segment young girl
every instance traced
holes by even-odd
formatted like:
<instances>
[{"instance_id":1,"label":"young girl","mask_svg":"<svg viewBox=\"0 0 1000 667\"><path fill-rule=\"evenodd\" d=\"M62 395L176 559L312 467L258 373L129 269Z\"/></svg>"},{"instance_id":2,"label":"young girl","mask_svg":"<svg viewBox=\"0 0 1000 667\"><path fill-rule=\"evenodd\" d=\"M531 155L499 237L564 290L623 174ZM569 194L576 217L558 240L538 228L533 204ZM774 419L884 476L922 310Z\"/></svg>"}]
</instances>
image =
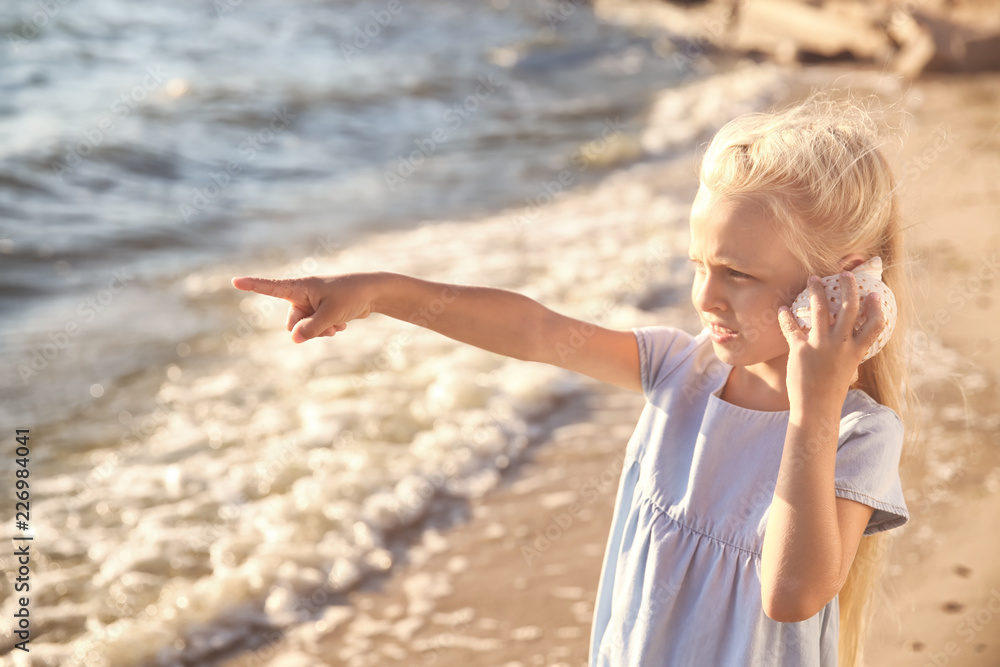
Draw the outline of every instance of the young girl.
<instances>
[{"instance_id":1,"label":"young girl","mask_svg":"<svg viewBox=\"0 0 1000 667\"><path fill-rule=\"evenodd\" d=\"M716 136L705 154L690 219L690 255L696 271L691 298L705 328L696 336L665 325L618 332L565 317L517 293L484 287L451 286L390 273L363 273L289 280L234 278L233 286L290 301L287 325L296 343L341 332L349 321L377 313L420 324L457 340L514 358L550 363L645 395L647 401L627 450L600 581L591 637L590 665L832 666L858 664L871 592L885 551L880 538L866 537L904 524L908 518L898 472L903 440L901 327L876 356L860 362L888 322L875 293L860 302L853 270L871 258L882 258L884 283L899 296L903 285L901 230L893 176L864 112L852 106L812 101L779 114L750 114L730 122ZM809 291L812 328L801 327L787 307L804 288ZM839 273L844 305L833 309L817 277ZM444 294L450 297L433 319L417 315ZM581 346L578 332L590 332Z\"/></svg>"}]
</instances>

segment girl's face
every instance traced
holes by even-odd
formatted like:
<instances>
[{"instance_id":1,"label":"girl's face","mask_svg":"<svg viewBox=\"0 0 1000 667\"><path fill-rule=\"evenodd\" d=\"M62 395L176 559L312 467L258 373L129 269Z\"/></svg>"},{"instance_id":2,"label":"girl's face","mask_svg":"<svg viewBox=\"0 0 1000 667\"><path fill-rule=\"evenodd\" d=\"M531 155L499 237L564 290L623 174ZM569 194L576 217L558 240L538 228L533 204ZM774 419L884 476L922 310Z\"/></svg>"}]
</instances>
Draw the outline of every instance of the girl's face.
<instances>
[{"instance_id":1,"label":"girl's face","mask_svg":"<svg viewBox=\"0 0 1000 667\"><path fill-rule=\"evenodd\" d=\"M690 256L696 268L691 299L704 325L710 328L715 353L721 361L732 366L750 366L766 362L783 363L788 353L788 346L778 324L777 311L781 305L789 305L805 286L807 277L794 258L774 232L762 209L756 204L738 199L720 197L701 186L693 204L690 221L691 231Z\"/></svg>"}]
</instances>

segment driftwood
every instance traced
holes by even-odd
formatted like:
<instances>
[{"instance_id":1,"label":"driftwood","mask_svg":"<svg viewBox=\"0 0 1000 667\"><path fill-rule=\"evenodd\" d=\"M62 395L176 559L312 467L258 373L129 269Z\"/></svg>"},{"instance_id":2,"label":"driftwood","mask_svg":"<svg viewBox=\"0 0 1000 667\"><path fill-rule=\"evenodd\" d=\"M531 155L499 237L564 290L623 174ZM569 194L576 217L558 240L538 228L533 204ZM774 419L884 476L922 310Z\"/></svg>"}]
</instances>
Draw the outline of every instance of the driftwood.
<instances>
[{"instance_id":1,"label":"driftwood","mask_svg":"<svg viewBox=\"0 0 1000 667\"><path fill-rule=\"evenodd\" d=\"M723 15L732 20L726 30L700 34L699 38L721 48L750 53L762 53L778 61L844 59L872 63L913 78L924 71L946 71L967 72L1000 70L1000 21L992 21L993 28L961 25L942 13L936 14L925 8L928 3L911 0L885 0L881 2L853 0L716 0L707 4L721 6Z\"/></svg>"},{"instance_id":2,"label":"driftwood","mask_svg":"<svg viewBox=\"0 0 1000 667\"><path fill-rule=\"evenodd\" d=\"M731 46L740 50L766 52L783 61L788 61L806 54L830 58L848 54L858 60L885 59L891 52L890 41L884 32L866 21L851 15L832 11L822 6L818 7L794 0L752 0L739 6L738 21Z\"/></svg>"},{"instance_id":3,"label":"driftwood","mask_svg":"<svg viewBox=\"0 0 1000 667\"><path fill-rule=\"evenodd\" d=\"M980 30L956 25L938 17L922 12L916 12L914 17L927 31L934 43L934 53L928 64L928 70L960 72L995 71L1000 70L1000 30Z\"/></svg>"}]
</instances>

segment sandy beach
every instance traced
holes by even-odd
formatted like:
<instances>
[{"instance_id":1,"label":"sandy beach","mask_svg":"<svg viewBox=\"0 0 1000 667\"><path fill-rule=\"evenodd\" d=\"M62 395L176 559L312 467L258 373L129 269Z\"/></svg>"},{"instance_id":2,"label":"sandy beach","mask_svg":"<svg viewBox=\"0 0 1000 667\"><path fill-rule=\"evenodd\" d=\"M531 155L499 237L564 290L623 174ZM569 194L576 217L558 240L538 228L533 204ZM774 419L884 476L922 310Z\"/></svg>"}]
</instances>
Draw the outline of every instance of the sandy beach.
<instances>
[{"instance_id":1,"label":"sandy beach","mask_svg":"<svg viewBox=\"0 0 1000 667\"><path fill-rule=\"evenodd\" d=\"M954 361L951 378L942 376L935 390L923 392L923 434L916 457L902 471L912 518L895 543L890 566L891 606L898 614L879 614L871 635L868 664L983 666L1000 664L1000 563L995 556L1000 545L1000 465L996 384L1000 363L1000 339L994 333L1000 318L996 289L1000 255L1000 125L995 114L1000 98L1000 77L991 74L965 77L928 77L914 84L911 92L921 99L904 153L910 176L902 200L911 225L910 246L915 258L917 312L930 339L937 335Z\"/></svg>"},{"instance_id":2,"label":"sandy beach","mask_svg":"<svg viewBox=\"0 0 1000 667\"><path fill-rule=\"evenodd\" d=\"M867 665L1000 665L1000 345L997 276L1000 265L1000 17L995 0L710 0L696 3L646 0L439 2L424 9L402 3L202 3L199 9L164 1L138 14L123 0L43 4L60 15L1 5L11 65L0 69L5 111L0 117L0 310L0 420L29 437L1 441L20 491L3 506L5 536L32 542L29 564L12 548L0 555L0 667L283 667L417 665L586 666L599 577L627 442L643 407L643 397L556 368L491 354L389 317L374 315L331 338L295 346L286 329L286 302L234 289L233 276L298 277L385 270L437 281L512 289L572 317L619 330L667 323L694 334L701 328L690 299L689 210L696 192L699 149L733 116L794 103L816 90L876 96L902 134L885 145L900 182L913 284L912 386L920 400L906 424L913 443L900 469L911 522L889 534L890 556L868 642ZM431 324L455 298L450 285L415 313Z\"/></svg>"},{"instance_id":3,"label":"sandy beach","mask_svg":"<svg viewBox=\"0 0 1000 667\"><path fill-rule=\"evenodd\" d=\"M996 407L1000 340L991 333L1000 320L1000 308L995 293L1000 244L997 216L1000 206L1000 135L995 112L1000 102L1000 75L926 77L905 90L910 129L901 157L906 176L902 198L910 228L909 244L914 261L916 311L926 334L915 339L921 370L913 379L921 400L919 442L901 472L912 520L894 534L885 583L868 643L866 665L1000 665L1000 498L1000 453ZM328 665L434 664L438 665L585 666L593 605L624 447L642 405L641 396L589 383L556 413L553 437L531 444L522 463L506 472L499 489L472 502L440 501L435 505L426 531L398 537L397 564L388 576L368 579L363 586L318 612L318 619L283 638L263 639L259 650L222 663L227 667L267 664L288 667L311 665L316 659L296 647L317 646ZM694 193L691 164L637 164L627 171L642 179L669 179L676 191ZM852 80L844 71L814 69L806 79L814 85ZM690 330L696 323L673 310L670 323Z\"/></svg>"}]
</instances>

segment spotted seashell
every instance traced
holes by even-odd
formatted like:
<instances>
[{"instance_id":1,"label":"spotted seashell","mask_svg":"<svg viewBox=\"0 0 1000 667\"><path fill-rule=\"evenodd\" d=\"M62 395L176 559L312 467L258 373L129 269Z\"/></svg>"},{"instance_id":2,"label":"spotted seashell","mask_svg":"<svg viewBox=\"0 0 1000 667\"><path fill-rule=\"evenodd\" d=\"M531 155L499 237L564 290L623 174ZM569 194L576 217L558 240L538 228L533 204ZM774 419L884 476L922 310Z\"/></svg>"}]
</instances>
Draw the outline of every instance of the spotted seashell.
<instances>
[{"instance_id":1,"label":"spotted seashell","mask_svg":"<svg viewBox=\"0 0 1000 667\"><path fill-rule=\"evenodd\" d=\"M882 282L882 263L880 257L874 257L850 271L856 276L860 300L872 292L879 293L881 306L887 320L887 325L882 331L863 357L862 361L869 359L881 350L891 337L895 327L897 315L897 308L894 296L886 284ZM827 295L829 312L835 316L839 313L842 302L842 293L839 274L825 277L821 279ZM790 308L800 327L811 328L811 310L809 298L809 287L797 296ZM867 319L864 312L860 310L854 328L859 329Z\"/></svg>"}]
</instances>

